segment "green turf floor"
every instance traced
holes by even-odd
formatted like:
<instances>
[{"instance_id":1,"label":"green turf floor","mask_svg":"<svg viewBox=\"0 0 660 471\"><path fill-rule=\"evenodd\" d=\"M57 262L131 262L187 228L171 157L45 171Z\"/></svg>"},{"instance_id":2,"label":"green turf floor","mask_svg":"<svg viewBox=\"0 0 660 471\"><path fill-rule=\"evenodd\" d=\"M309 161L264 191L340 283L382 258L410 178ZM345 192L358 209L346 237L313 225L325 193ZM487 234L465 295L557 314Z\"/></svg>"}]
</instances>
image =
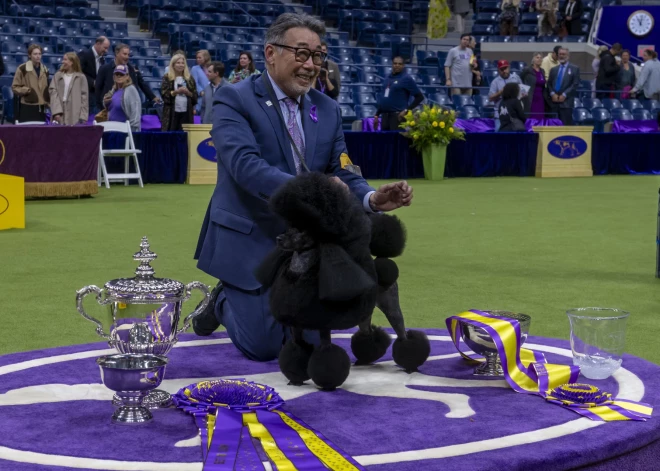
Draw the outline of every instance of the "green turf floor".
<instances>
[{"instance_id":1,"label":"green turf floor","mask_svg":"<svg viewBox=\"0 0 660 471\"><path fill-rule=\"evenodd\" d=\"M565 309L580 306L618 307L631 311L626 344L629 352L660 364L658 340L660 333L660 282L654 278L656 217L660 178L651 176L609 176L571 179L504 178L454 179L441 182L412 181L415 191L413 206L396 212L408 226L408 247L399 261L402 303L408 326L444 328L444 318L470 308L514 310L532 315L531 334L568 339L569 327ZM75 307L75 290L89 284L101 285L109 279L133 275L136 263L131 259L143 235L147 235L158 258L154 265L157 276L174 278L184 282L199 280L210 284L215 281L196 269L192 257L204 211L212 190L212 186L150 185L144 188L114 186L91 199L34 201L26 202L26 230L0 231L0 354L97 340L93 324L79 316ZM88 304L90 313L101 315L103 311ZM186 312L195 305L196 298L187 304Z\"/></svg>"}]
</instances>

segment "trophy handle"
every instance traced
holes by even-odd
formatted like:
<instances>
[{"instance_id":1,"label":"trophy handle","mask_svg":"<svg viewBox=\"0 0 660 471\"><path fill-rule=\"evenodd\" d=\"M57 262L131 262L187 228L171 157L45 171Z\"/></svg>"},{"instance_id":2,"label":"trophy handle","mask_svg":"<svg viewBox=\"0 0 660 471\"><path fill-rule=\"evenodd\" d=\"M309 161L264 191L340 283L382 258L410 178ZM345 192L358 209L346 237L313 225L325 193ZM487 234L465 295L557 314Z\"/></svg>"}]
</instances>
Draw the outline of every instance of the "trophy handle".
<instances>
[{"instance_id":1,"label":"trophy handle","mask_svg":"<svg viewBox=\"0 0 660 471\"><path fill-rule=\"evenodd\" d=\"M195 317L200 314L205 310L208 305L210 301L210 293L209 289L206 285L202 283L197 281L193 281L186 285L186 294L184 298L183 297L183 302L187 301L190 298L192 289L199 289L204 294L204 298L193 312L187 316L184 320L184 325L177 331L177 335L183 332L188 329L190 325L190 321Z\"/></svg>"},{"instance_id":2,"label":"trophy handle","mask_svg":"<svg viewBox=\"0 0 660 471\"><path fill-rule=\"evenodd\" d=\"M101 305L107 304L102 299L102 290L94 285L89 285L77 291L76 302L78 312L86 319L96 324L96 331L98 335L107 340L111 340L111 337L104 332L102 323L86 313L83 307L83 301L86 296L92 293L96 293L96 300Z\"/></svg>"}]
</instances>

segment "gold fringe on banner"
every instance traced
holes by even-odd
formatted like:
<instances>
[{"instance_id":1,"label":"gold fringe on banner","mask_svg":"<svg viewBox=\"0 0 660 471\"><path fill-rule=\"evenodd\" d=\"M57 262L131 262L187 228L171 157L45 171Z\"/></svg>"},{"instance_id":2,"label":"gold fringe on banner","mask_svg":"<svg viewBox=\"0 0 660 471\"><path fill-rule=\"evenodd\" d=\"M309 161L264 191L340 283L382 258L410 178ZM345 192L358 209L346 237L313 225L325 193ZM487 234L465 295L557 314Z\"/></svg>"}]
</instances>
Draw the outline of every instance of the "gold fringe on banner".
<instances>
[{"instance_id":1,"label":"gold fringe on banner","mask_svg":"<svg viewBox=\"0 0 660 471\"><path fill-rule=\"evenodd\" d=\"M97 180L89 180L91 181L71 182L39 182L25 183L25 197L67 197L98 194L98 184Z\"/></svg>"},{"instance_id":2,"label":"gold fringe on banner","mask_svg":"<svg viewBox=\"0 0 660 471\"><path fill-rule=\"evenodd\" d=\"M448 22L451 17L451 13L447 4L446 0L430 0L427 29L427 35L429 39L440 39L445 37L448 31Z\"/></svg>"}]
</instances>

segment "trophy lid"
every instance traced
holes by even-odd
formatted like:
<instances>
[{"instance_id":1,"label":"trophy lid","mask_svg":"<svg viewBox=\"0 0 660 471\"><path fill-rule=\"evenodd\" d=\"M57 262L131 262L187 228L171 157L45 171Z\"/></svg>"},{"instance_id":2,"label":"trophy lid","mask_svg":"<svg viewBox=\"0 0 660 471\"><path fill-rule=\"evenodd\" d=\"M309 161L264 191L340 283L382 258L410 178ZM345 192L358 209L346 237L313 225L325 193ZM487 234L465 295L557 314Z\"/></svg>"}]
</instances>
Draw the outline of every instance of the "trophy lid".
<instances>
[{"instance_id":1,"label":"trophy lid","mask_svg":"<svg viewBox=\"0 0 660 471\"><path fill-rule=\"evenodd\" d=\"M122 302L126 304L156 302L175 302L181 300L185 295L185 285L178 281L165 278L157 278L153 276L155 272L150 263L157 258L157 254L150 251L150 245L146 236L141 239L140 251L133 255L133 259L140 262L135 272L136 276L132 278L121 278L109 281L104 286L109 300Z\"/></svg>"}]
</instances>

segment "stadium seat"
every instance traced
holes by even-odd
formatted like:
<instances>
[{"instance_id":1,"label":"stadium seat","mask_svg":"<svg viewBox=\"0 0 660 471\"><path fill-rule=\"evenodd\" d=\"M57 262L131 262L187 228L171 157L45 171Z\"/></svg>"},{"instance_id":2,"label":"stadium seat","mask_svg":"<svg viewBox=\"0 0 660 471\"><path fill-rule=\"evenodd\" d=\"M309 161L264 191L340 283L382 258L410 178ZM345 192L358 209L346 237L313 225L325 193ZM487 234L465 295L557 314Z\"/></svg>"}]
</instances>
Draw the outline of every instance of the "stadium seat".
<instances>
[{"instance_id":1,"label":"stadium seat","mask_svg":"<svg viewBox=\"0 0 660 471\"><path fill-rule=\"evenodd\" d=\"M357 119L357 116L352 106L346 104L342 104L341 106L340 104L340 109L343 122L344 121L352 121Z\"/></svg>"},{"instance_id":2,"label":"stadium seat","mask_svg":"<svg viewBox=\"0 0 660 471\"><path fill-rule=\"evenodd\" d=\"M468 119L477 118L481 117L480 113L476 107L468 105L463 107L458 110L457 115L460 119Z\"/></svg>"},{"instance_id":3,"label":"stadium seat","mask_svg":"<svg viewBox=\"0 0 660 471\"><path fill-rule=\"evenodd\" d=\"M484 12L480 13L477 13L475 17L475 24L494 25L497 21L498 14L493 12ZM474 30L472 32L476 34Z\"/></svg>"},{"instance_id":4,"label":"stadium seat","mask_svg":"<svg viewBox=\"0 0 660 471\"><path fill-rule=\"evenodd\" d=\"M355 105L355 113L358 119L361 119L375 116L377 110L375 106L371 105Z\"/></svg>"},{"instance_id":5,"label":"stadium seat","mask_svg":"<svg viewBox=\"0 0 660 471\"><path fill-rule=\"evenodd\" d=\"M589 110L583 107L573 108L573 120L575 124L579 125L588 124L593 122L593 117Z\"/></svg>"},{"instance_id":6,"label":"stadium seat","mask_svg":"<svg viewBox=\"0 0 660 471\"><path fill-rule=\"evenodd\" d=\"M583 107L582 103L580 99L576 97L574 97L573 102L573 108L579 108Z\"/></svg>"},{"instance_id":7,"label":"stadium seat","mask_svg":"<svg viewBox=\"0 0 660 471\"><path fill-rule=\"evenodd\" d=\"M520 36L536 36L538 33L538 26L537 24L529 25L525 24L521 24L518 28L518 32Z\"/></svg>"},{"instance_id":8,"label":"stadium seat","mask_svg":"<svg viewBox=\"0 0 660 471\"><path fill-rule=\"evenodd\" d=\"M476 35L480 35L487 36L492 35L494 31L493 29L493 25L489 24L488 25L484 24L475 24L472 29L472 34Z\"/></svg>"},{"instance_id":9,"label":"stadium seat","mask_svg":"<svg viewBox=\"0 0 660 471\"><path fill-rule=\"evenodd\" d=\"M598 132L602 132L605 123L611 121L612 118L609 111L605 108L602 107L592 108L591 112L593 120L595 126L594 131Z\"/></svg>"},{"instance_id":10,"label":"stadium seat","mask_svg":"<svg viewBox=\"0 0 660 471\"><path fill-rule=\"evenodd\" d=\"M602 100L602 106L611 111L614 109L622 108L622 106L621 102L617 99L612 99L608 98Z\"/></svg>"},{"instance_id":11,"label":"stadium seat","mask_svg":"<svg viewBox=\"0 0 660 471\"><path fill-rule=\"evenodd\" d=\"M604 106L603 105L599 99L595 98L583 98L582 101L584 107L588 109L593 111L596 108L601 108ZM596 119L596 116L594 116L594 119Z\"/></svg>"},{"instance_id":12,"label":"stadium seat","mask_svg":"<svg viewBox=\"0 0 660 471\"><path fill-rule=\"evenodd\" d=\"M340 93L337 98L337 102L341 105L342 104L347 104L351 105L353 104L353 100L349 94L341 93Z\"/></svg>"},{"instance_id":13,"label":"stadium seat","mask_svg":"<svg viewBox=\"0 0 660 471\"><path fill-rule=\"evenodd\" d=\"M633 118L632 113L628 110L624 108L612 108L614 109L610 109L611 116L613 120L632 120Z\"/></svg>"},{"instance_id":14,"label":"stadium seat","mask_svg":"<svg viewBox=\"0 0 660 471\"><path fill-rule=\"evenodd\" d=\"M452 105L452 101L447 94L436 93L428 97L429 100L443 106L448 106Z\"/></svg>"},{"instance_id":15,"label":"stadium seat","mask_svg":"<svg viewBox=\"0 0 660 471\"><path fill-rule=\"evenodd\" d=\"M640 108L644 108L643 107L640 101L636 99L626 99L628 100L623 100L622 103L623 107L631 111L631 112L636 109Z\"/></svg>"},{"instance_id":16,"label":"stadium seat","mask_svg":"<svg viewBox=\"0 0 660 471\"><path fill-rule=\"evenodd\" d=\"M361 105L371 104L375 104L378 102L377 101L374 95L369 93L362 93L357 95L355 102Z\"/></svg>"},{"instance_id":17,"label":"stadium seat","mask_svg":"<svg viewBox=\"0 0 660 471\"><path fill-rule=\"evenodd\" d=\"M473 95L472 98L475 105L476 107L480 109L486 107L492 107L493 103L489 100L487 95L483 95L479 94L481 95Z\"/></svg>"},{"instance_id":18,"label":"stadium seat","mask_svg":"<svg viewBox=\"0 0 660 471\"><path fill-rule=\"evenodd\" d=\"M643 100L642 104L644 108L650 111L652 111L656 109L660 109L660 101L656 100Z\"/></svg>"},{"instance_id":19,"label":"stadium seat","mask_svg":"<svg viewBox=\"0 0 660 471\"><path fill-rule=\"evenodd\" d=\"M470 106L474 106L475 104L472 98L472 96L468 95L453 95L452 97L452 101L455 107L457 108L461 108L470 105Z\"/></svg>"},{"instance_id":20,"label":"stadium seat","mask_svg":"<svg viewBox=\"0 0 660 471\"><path fill-rule=\"evenodd\" d=\"M538 20L539 14L537 13L522 13L521 18L521 23L524 24L538 25Z\"/></svg>"},{"instance_id":21,"label":"stadium seat","mask_svg":"<svg viewBox=\"0 0 660 471\"><path fill-rule=\"evenodd\" d=\"M638 120L652 120L653 118L652 114L650 111L643 108L637 108L632 110L632 115L633 119Z\"/></svg>"}]
</instances>

